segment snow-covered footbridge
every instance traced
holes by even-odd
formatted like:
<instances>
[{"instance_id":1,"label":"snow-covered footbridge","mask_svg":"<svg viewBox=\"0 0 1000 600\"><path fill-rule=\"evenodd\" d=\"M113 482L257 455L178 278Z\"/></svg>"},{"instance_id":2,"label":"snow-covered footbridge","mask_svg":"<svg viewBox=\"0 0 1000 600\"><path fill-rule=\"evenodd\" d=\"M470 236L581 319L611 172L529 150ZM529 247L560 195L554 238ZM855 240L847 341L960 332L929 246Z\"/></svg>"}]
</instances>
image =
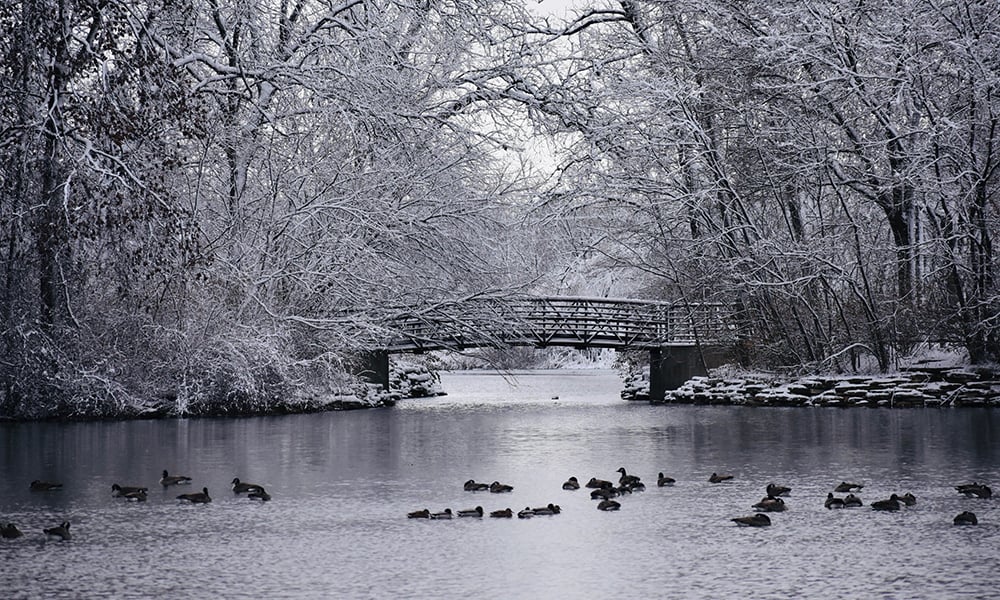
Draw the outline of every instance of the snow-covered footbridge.
<instances>
[{"instance_id":1,"label":"snow-covered footbridge","mask_svg":"<svg viewBox=\"0 0 1000 600\"><path fill-rule=\"evenodd\" d=\"M731 308L721 304L678 304L641 300L565 297L520 297L514 298L479 297L461 301L438 304L406 311L384 324L394 335L383 349L389 353L414 352L448 349L455 350L487 346L566 346L580 348L650 349L667 347L725 343L734 339L735 329L731 322Z\"/></svg>"},{"instance_id":2,"label":"snow-covered footbridge","mask_svg":"<svg viewBox=\"0 0 1000 600\"><path fill-rule=\"evenodd\" d=\"M388 382L388 355L393 353L422 352L436 350L460 350L477 347L528 346L542 347L611 348L622 350L648 350L650 354L650 395L662 397L664 390L678 387L691 376L703 371L698 348L731 346L736 340L737 332L731 306L714 303L672 303L643 300L571 297L525 297L503 298L489 296L409 308L381 324L389 334L380 349L372 356L371 367L372 380Z\"/></svg>"}]
</instances>

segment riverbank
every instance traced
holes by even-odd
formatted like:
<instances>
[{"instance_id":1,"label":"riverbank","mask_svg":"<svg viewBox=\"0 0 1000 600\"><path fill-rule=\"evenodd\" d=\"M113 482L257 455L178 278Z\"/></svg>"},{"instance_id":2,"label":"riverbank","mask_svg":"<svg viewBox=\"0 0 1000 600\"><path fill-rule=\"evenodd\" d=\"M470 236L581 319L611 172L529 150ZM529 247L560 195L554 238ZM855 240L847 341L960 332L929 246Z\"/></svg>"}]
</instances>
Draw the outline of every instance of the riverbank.
<instances>
[{"instance_id":1,"label":"riverbank","mask_svg":"<svg viewBox=\"0 0 1000 600\"><path fill-rule=\"evenodd\" d=\"M390 407L403 398L433 397L445 394L436 371L423 364L398 361L390 365L389 390L385 390L379 385L358 380L338 391L307 391L299 390L294 393L250 400L240 398L235 394L225 402L203 402L183 401L175 394L164 394L141 403L122 403L111 408L87 401L57 406L44 412L33 411L1 403L9 411L0 413L0 421L80 421L125 420L216 417L240 417L284 415Z\"/></svg>"},{"instance_id":2,"label":"riverbank","mask_svg":"<svg viewBox=\"0 0 1000 600\"><path fill-rule=\"evenodd\" d=\"M655 404L680 404L770 406L893 407L1000 407L1000 370L994 367L916 365L891 375L863 376L814 376L791 378L768 374L694 377L676 390L669 391L663 401L651 400L648 395L648 383L628 382L621 396L628 400L647 400Z\"/></svg>"}]
</instances>

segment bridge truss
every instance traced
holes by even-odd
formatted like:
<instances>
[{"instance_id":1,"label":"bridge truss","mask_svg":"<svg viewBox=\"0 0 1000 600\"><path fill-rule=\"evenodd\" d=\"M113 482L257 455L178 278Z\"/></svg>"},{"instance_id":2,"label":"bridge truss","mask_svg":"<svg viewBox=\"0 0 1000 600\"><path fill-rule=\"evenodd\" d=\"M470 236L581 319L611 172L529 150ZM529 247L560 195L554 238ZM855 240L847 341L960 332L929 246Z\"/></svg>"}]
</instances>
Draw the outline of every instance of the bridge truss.
<instances>
[{"instance_id":1,"label":"bridge truss","mask_svg":"<svg viewBox=\"0 0 1000 600\"><path fill-rule=\"evenodd\" d=\"M472 299L412 309L398 315L383 326L395 335L385 343L384 351L390 353L454 350L487 346L565 346L581 348L598 347L621 349L654 349L675 346L720 345L734 342L737 334L730 306L716 303L680 304L640 300L567 297L519 297L513 298L480 297Z\"/></svg>"}]
</instances>

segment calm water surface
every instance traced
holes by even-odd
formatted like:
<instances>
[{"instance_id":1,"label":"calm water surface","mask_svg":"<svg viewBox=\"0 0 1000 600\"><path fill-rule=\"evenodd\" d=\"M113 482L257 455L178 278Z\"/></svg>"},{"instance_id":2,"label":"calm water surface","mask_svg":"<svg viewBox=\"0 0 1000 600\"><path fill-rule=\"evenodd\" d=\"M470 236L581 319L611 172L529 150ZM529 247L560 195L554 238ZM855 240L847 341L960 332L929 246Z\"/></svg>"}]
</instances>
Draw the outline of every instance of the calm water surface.
<instances>
[{"instance_id":1,"label":"calm water surface","mask_svg":"<svg viewBox=\"0 0 1000 600\"><path fill-rule=\"evenodd\" d=\"M17 540L0 540L0 596L7 598L153 597L364 598L572 598L599 595L676 598L991 598L1000 594L1000 513L994 500L966 499L952 490L956 482L987 482L1000 492L1000 412L976 409L912 410L649 406L619 400L620 381L609 371L517 372L514 379L479 373L444 373L445 397L405 401L391 409L265 418L97 423L0 425L0 522L14 521L27 535ZM650 489L623 499L619 513L601 513L586 491L562 491L567 476L615 478L619 466L643 477ZM415 509L518 508L561 504L562 515L527 519L407 520L405 514ZM770 529L738 528L728 519L749 514L770 481L792 486L788 512L773 515ZM174 499L184 488L162 489L156 482L162 469L194 477L194 489L208 486L213 503L187 506ZM865 483L863 509L826 511L823 499L841 479ZM228 483L234 476L266 486L275 499L263 505L233 494ZM872 512L867 503L909 490L919 502L895 515ZM151 487L147 503L127 503L110 496L115 483ZM513 484L511 494L469 493L461 485L469 478ZM69 519L75 538L67 542L47 541L40 530ZM33 478L63 481L60 492L31 493L27 486ZM981 519L978 527L953 527L953 516L972 509ZM713 471L733 473L732 483L713 485L706 480ZM654 487L659 470L679 480L673 488Z\"/></svg>"}]
</instances>

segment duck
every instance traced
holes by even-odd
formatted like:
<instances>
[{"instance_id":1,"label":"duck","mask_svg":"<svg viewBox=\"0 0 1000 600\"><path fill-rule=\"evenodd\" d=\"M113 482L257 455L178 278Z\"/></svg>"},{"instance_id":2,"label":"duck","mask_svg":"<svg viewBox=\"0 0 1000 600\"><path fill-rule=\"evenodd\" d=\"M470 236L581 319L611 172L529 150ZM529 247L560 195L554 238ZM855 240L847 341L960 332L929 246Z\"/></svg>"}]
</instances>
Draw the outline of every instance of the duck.
<instances>
[{"instance_id":1,"label":"duck","mask_svg":"<svg viewBox=\"0 0 1000 600\"><path fill-rule=\"evenodd\" d=\"M464 483L464 490L476 492L477 491L484 491L489 489L490 485L485 483L477 482L472 478Z\"/></svg>"},{"instance_id":2,"label":"duck","mask_svg":"<svg viewBox=\"0 0 1000 600\"><path fill-rule=\"evenodd\" d=\"M181 475L175 476L171 476L165 468L159 481L162 486L167 487L171 485L187 484L191 483L192 479L191 477Z\"/></svg>"},{"instance_id":3,"label":"duck","mask_svg":"<svg viewBox=\"0 0 1000 600\"><path fill-rule=\"evenodd\" d=\"M663 472L658 472L657 485L659 487L669 486L673 485L676 481L673 477L665 476Z\"/></svg>"},{"instance_id":4,"label":"duck","mask_svg":"<svg viewBox=\"0 0 1000 600\"><path fill-rule=\"evenodd\" d=\"M771 522L770 518L765 514L761 513L755 513L754 515L734 518L730 519L739 526L759 527L770 526Z\"/></svg>"},{"instance_id":5,"label":"duck","mask_svg":"<svg viewBox=\"0 0 1000 600\"><path fill-rule=\"evenodd\" d=\"M962 494L967 494L980 487L978 483L974 481L973 483L969 484L960 484L954 487L955 490Z\"/></svg>"},{"instance_id":6,"label":"duck","mask_svg":"<svg viewBox=\"0 0 1000 600\"><path fill-rule=\"evenodd\" d=\"M981 485L977 491L973 492L973 495L983 499L987 499L992 497L992 492L991 488L987 485Z\"/></svg>"},{"instance_id":7,"label":"duck","mask_svg":"<svg viewBox=\"0 0 1000 600\"><path fill-rule=\"evenodd\" d=\"M114 497L123 497L129 494L136 493L147 493L149 488L134 486L121 486L115 482L111 487Z\"/></svg>"},{"instance_id":8,"label":"duck","mask_svg":"<svg viewBox=\"0 0 1000 600\"><path fill-rule=\"evenodd\" d=\"M44 529L43 532L48 536L54 538L59 538L62 540L70 540L72 537L69 530L71 524L67 521L63 521L60 525L53 527Z\"/></svg>"},{"instance_id":9,"label":"duck","mask_svg":"<svg viewBox=\"0 0 1000 600\"><path fill-rule=\"evenodd\" d=\"M903 504L907 506L911 506L915 505L917 500L913 494L908 492L897 498Z\"/></svg>"},{"instance_id":10,"label":"duck","mask_svg":"<svg viewBox=\"0 0 1000 600\"><path fill-rule=\"evenodd\" d=\"M14 539L22 536L23 534L16 525L12 523L8 523L0 527L0 537L7 539Z\"/></svg>"},{"instance_id":11,"label":"duck","mask_svg":"<svg viewBox=\"0 0 1000 600\"><path fill-rule=\"evenodd\" d=\"M710 475L709 482L712 483L718 483L734 479L733 478L733 475L724 474L720 475L714 472Z\"/></svg>"},{"instance_id":12,"label":"duck","mask_svg":"<svg viewBox=\"0 0 1000 600\"><path fill-rule=\"evenodd\" d=\"M585 487L598 489L603 488L609 488L613 486L612 482L605 480L594 478L592 477L588 482Z\"/></svg>"},{"instance_id":13,"label":"duck","mask_svg":"<svg viewBox=\"0 0 1000 600\"><path fill-rule=\"evenodd\" d=\"M562 490L577 490L581 487L576 477L572 475L567 481L562 484Z\"/></svg>"},{"instance_id":14,"label":"duck","mask_svg":"<svg viewBox=\"0 0 1000 600\"><path fill-rule=\"evenodd\" d=\"M791 488L787 486L778 485L774 483L769 483L766 488L766 494L773 497L786 496L790 495Z\"/></svg>"},{"instance_id":15,"label":"duck","mask_svg":"<svg viewBox=\"0 0 1000 600\"><path fill-rule=\"evenodd\" d=\"M752 508L766 512L782 512L786 510L786 506L783 500L780 498L769 496L764 498L759 502L753 505Z\"/></svg>"},{"instance_id":16,"label":"duck","mask_svg":"<svg viewBox=\"0 0 1000 600\"><path fill-rule=\"evenodd\" d=\"M490 484L489 489L490 493L505 493L513 491L513 486L505 484L501 484L499 481L495 481Z\"/></svg>"},{"instance_id":17,"label":"duck","mask_svg":"<svg viewBox=\"0 0 1000 600\"><path fill-rule=\"evenodd\" d=\"M442 512L430 513L429 518L433 520L443 520L452 519L453 513L450 508L445 508Z\"/></svg>"},{"instance_id":18,"label":"duck","mask_svg":"<svg viewBox=\"0 0 1000 600\"><path fill-rule=\"evenodd\" d=\"M425 508L420 510L409 512L406 517L410 519L414 519L421 518L426 519L430 518L430 513L429 509Z\"/></svg>"},{"instance_id":19,"label":"duck","mask_svg":"<svg viewBox=\"0 0 1000 600\"><path fill-rule=\"evenodd\" d=\"M477 506L472 509L464 509L457 512L458 517L482 517L484 513L482 506Z\"/></svg>"},{"instance_id":20,"label":"duck","mask_svg":"<svg viewBox=\"0 0 1000 600\"><path fill-rule=\"evenodd\" d=\"M968 497L977 497L985 499L992 497L992 491L989 485L973 483L971 484L964 484L954 487L958 492Z\"/></svg>"},{"instance_id":21,"label":"duck","mask_svg":"<svg viewBox=\"0 0 1000 600\"><path fill-rule=\"evenodd\" d=\"M614 497L618 496L620 494L616 488L598 488L593 490L590 494L591 499L602 499L607 500Z\"/></svg>"},{"instance_id":22,"label":"duck","mask_svg":"<svg viewBox=\"0 0 1000 600\"><path fill-rule=\"evenodd\" d=\"M526 507L518 512L517 515L518 518L523 519L530 518L534 516L534 511L530 507Z\"/></svg>"},{"instance_id":23,"label":"duck","mask_svg":"<svg viewBox=\"0 0 1000 600\"><path fill-rule=\"evenodd\" d=\"M845 501L841 498L835 497L833 493L829 493L826 500L824 504L825 508L830 509L845 508Z\"/></svg>"},{"instance_id":24,"label":"duck","mask_svg":"<svg viewBox=\"0 0 1000 600\"><path fill-rule=\"evenodd\" d=\"M873 510L884 511L898 511L900 508L900 503L897 494L893 493L889 499L876 501L872 502L871 506Z\"/></svg>"},{"instance_id":25,"label":"duck","mask_svg":"<svg viewBox=\"0 0 1000 600\"><path fill-rule=\"evenodd\" d=\"M860 491L864 486L860 484L846 482L842 481L841 483L837 485L833 491L840 493Z\"/></svg>"},{"instance_id":26,"label":"duck","mask_svg":"<svg viewBox=\"0 0 1000 600\"><path fill-rule=\"evenodd\" d=\"M63 487L61 483L52 482L37 480L35 480L30 483L30 491L49 491L61 489Z\"/></svg>"},{"instance_id":27,"label":"duck","mask_svg":"<svg viewBox=\"0 0 1000 600\"><path fill-rule=\"evenodd\" d=\"M620 509L620 503L614 500L606 499L600 502L597 506L598 510L605 511L616 511Z\"/></svg>"},{"instance_id":28,"label":"duck","mask_svg":"<svg viewBox=\"0 0 1000 600\"><path fill-rule=\"evenodd\" d=\"M531 508L533 514L538 515L553 515L561 513L561 507L552 503L548 503L545 507Z\"/></svg>"},{"instance_id":29,"label":"duck","mask_svg":"<svg viewBox=\"0 0 1000 600\"><path fill-rule=\"evenodd\" d=\"M209 503L212 501L208 493L207 486L200 492L186 493L177 496L177 499L188 501L192 503Z\"/></svg>"},{"instance_id":30,"label":"duck","mask_svg":"<svg viewBox=\"0 0 1000 600\"><path fill-rule=\"evenodd\" d=\"M495 518L512 518L513 512L509 507L504 509L492 511L489 514L490 517Z\"/></svg>"},{"instance_id":31,"label":"duck","mask_svg":"<svg viewBox=\"0 0 1000 600\"><path fill-rule=\"evenodd\" d=\"M845 508L854 507L858 507L863 506L863 501L852 493L846 496L843 501Z\"/></svg>"},{"instance_id":32,"label":"duck","mask_svg":"<svg viewBox=\"0 0 1000 600\"><path fill-rule=\"evenodd\" d=\"M953 521L955 525L978 525L978 520L975 514L969 511L964 511L955 517Z\"/></svg>"},{"instance_id":33,"label":"duck","mask_svg":"<svg viewBox=\"0 0 1000 600\"><path fill-rule=\"evenodd\" d=\"M271 500L271 496L267 491L261 488L251 491L247 494L247 498L251 500L258 500L262 502L266 502Z\"/></svg>"},{"instance_id":34,"label":"duck","mask_svg":"<svg viewBox=\"0 0 1000 600\"><path fill-rule=\"evenodd\" d=\"M624 467L620 467L615 471L621 474L619 481L619 485L629 485L640 482L640 477L633 475L629 475Z\"/></svg>"},{"instance_id":35,"label":"duck","mask_svg":"<svg viewBox=\"0 0 1000 600\"><path fill-rule=\"evenodd\" d=\"M231 483L232 483L232 489L236 494L249 492L253 491L262 490L265 489L260 485L243 482L241 482L239 478L234 478Z\"/></svg>"}]
</instances>

